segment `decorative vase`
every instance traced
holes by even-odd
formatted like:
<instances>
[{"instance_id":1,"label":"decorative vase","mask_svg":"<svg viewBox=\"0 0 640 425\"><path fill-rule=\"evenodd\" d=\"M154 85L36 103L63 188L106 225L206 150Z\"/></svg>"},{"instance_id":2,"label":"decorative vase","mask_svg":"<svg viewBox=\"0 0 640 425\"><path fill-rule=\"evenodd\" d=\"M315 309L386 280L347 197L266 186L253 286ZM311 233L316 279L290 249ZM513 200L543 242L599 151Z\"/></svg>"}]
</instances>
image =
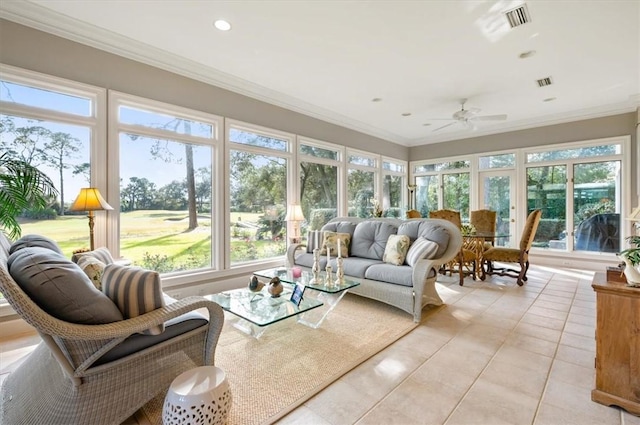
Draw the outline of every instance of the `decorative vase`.
<instances>
[{"instance_id":1,"label":"decorative vase","mask_svg":"<svg viewBox=\"0 0 640 425\"><path fill-rule=\"evenodd\" d=\"M640 287L640 271L634 266L631 263L626 257L619 257L626 264L623 270L629 285L635 287Z\"/></svg>"},{"instance_id":2,"label":"decorative vase","mask_svg":"<svg viewBox=\"0 0 640 425\"><path fill-rule=\"evenodd\" d=\"M280 277L275 276L277 277L272 278L267 289L273 298L275 298L279 297L282 292L283 292L284 288L279 278Z\"/></svg>"}]
</instances>

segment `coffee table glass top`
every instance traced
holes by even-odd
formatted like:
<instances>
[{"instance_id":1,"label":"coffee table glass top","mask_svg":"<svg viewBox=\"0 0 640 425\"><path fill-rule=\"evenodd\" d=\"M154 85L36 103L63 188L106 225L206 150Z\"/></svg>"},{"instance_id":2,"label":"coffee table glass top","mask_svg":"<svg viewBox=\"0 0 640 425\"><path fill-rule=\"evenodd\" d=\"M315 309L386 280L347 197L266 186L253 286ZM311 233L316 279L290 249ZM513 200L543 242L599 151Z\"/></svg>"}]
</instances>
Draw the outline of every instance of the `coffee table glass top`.
<instances>
[{"instance_id":1,"label":"coffee table glass top","mask_svg":"<svg viewBox=\"0 0 640 425\"><path fill-rule=\"evenodd\" d=\"M328 286L324 284L311 284L312 273L308 271L302 271L301 276L296 278L293 277L292 270L282 267L278 268L274 268L257 271L253 274L259 277L270 279L277 276L283 282L294 284L299 282L304 284L308 288L322 292L329 293L338 293L354 287L360 285L360 283L346 278L344 278L342 283L338 285ZM327 275L324 271L319 274L322 279ZM335 282L335 272L333 275L333 279Z\"/></svg>"},{"instance_id":2,"label":"coffee table glass top","mask_svg":"<svg viewBox=\"0 0 640 425\"><path fill-rule=\"evenodd\" d=\"M266 286L259 292L252 292L247 288L242 288L223 292L207 296L210 299L220 305L223 309L240 317L258 326L266 326L313 309L322 306L322 302L312 298L304 298L298 307L290 300L292 289L291 285L284 283L284 290L280 296L276 298L271 297L267 290Z\"/></svg>"}]
</instances>

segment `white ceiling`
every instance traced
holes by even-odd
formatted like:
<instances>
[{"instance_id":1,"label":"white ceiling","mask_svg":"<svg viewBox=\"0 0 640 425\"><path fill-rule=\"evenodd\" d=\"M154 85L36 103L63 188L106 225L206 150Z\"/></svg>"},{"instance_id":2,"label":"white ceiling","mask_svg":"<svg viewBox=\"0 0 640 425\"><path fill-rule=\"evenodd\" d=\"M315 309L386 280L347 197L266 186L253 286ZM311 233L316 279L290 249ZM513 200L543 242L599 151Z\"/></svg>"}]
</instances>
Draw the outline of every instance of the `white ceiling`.
<instances>
[{"instance_id":1,"label":"white ceiling","mask_svg":"<svg viewBox=\"0 0 640 425\"><path fill-rule=\"evenodd\" d=\"M0 16L219 86L407 146L419 145L633 111L640 105L640 1L598 1L530 0L526 2L532 22L510 29L503 12L526 3L522 1L349 1L293 0L289 1L93 0L1 0ZM481 121L475 131L457 124L438 131L433 130L452 121L431 119L448 118L460 108L459 99L468 97L467 108L481 108L480 115L508 114L506 122ZM222 17L231 23L232 31L220 32L211 24ZM554 84L540 88L535 80L551 76ZM536 55L520 60L519 53L534 50Z\"/></svg>"}]
</instances>

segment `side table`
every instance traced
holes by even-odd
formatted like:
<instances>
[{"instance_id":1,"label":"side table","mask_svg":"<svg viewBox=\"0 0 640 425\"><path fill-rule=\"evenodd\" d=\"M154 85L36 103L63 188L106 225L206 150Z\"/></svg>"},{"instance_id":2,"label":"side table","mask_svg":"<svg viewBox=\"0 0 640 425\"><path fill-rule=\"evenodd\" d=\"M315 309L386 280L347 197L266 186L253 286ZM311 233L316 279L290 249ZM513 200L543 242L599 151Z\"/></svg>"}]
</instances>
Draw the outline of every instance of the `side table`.
<instances>
[{"instance_id":1,"label":"side table","mask_svg":"<svg viewBox=\"0 0 640 425\"><path fill-rule=\"evenodd\" d=\"M609 406L616 405L635 415L640 415L640 288L633 288L621 283L607 282L603 274L597 274L592 285L597 295L596 354L596 377L595 388L591 394L592 400Z\"/></svg>"}]
</instances>

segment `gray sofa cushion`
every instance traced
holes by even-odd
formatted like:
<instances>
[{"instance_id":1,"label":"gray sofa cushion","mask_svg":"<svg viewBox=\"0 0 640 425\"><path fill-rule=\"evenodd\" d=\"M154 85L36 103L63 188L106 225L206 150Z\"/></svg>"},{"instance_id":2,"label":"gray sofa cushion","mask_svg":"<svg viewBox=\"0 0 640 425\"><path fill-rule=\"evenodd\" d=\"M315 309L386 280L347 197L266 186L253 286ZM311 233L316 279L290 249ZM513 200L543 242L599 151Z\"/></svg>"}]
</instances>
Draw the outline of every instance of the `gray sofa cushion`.
<instances>
[{"instance_id":1,"label":"gray sofa cushion","mask_svg":"<svg viewBox=\"0 0 640 425\"><path fill-rule=\"evenodd\" d=\"M397 233L397 227L389 223L378 221L364 221L357 224L353 236L351 244L350 255L356 257L382 260L386 245L390 235Z\"/></svg>"},{"instance_id":2,"label":"gray sofa cushion","mask_svg":"<svg viewBox=\"0 0 640 425\"><path fill-rule=\"evenodd\" d=\"M295 257L295 264L301 266L305 267L312 268L313 264L313 254L304 253ZM324 270L326 266L326 256L320 256L319 265L321 270Z\"/></svg>"},{"instance_id":3,"label":"gray sofa cushion","mask_svg":"<svg viewBox=\"0 0 640 425\"><path fill-rule=\"evenodd\" d=\"M401 266L385 263L373 265L366 270L365 277L366 279L390 283L393 284L412 287L412 281L413 269L409 266L405 265Z\"/></svg>"},{"instance_id":4,"label":"gray sofa cushion","mask_svg":"<svg viewBox=\"0 0 640 425\"><path fill-rule=\"evenodd\" d=\"M12 254L17 251L24 248L31 247L40 247L45 248L60 254L64 254L63 253L55 241L42 235L31 234L29 235L25 235L12 244L9 249L9 254Z\"/></svg>"},{"instance_id":5,"label":"gray sofa cushion","mask_svg":"<svg viewBox=\"0 0 640 425\"><path fill-rule=\"evenodd\" d=\"M345 221L340 221L336 222L326 223L322 228L322 231L330 231L338 233L347 233L351 235L353 239L354 232L356 228L356 223Z\"/></svg>"},{"instance_id":6,"label":"gray sofa cushion","mask_svg":"<svg viewBox=\"0 0 640 425\"><path fill-rule=\"evenodd\" d=\"M33 301L41 308L49 314L59 319L69 322L83 324L100 324L116 322L124 318L115 304L105 295L97 290L85 273L81 270L79 266L58 253L46 248L38 247L27 247L18 250L9 256L8 263L9 272L16 282Z\"/></svg>"},{"instance_id":7,"label":"gray sofa cushion","mask_svg":"<svg viewBox=\"0 0 640 425\"><path fill-rule=\"evenodd\" d=\"M437 243L438 245L438 250L435 257L438 258L442 256L446 250L449 240L449 234L445 228L430 220L431 221L409 221L401 224L398 228L398 234L407 235L410 237L412 242L419 237L422 237Z\"/></svg>"},{"instance_id":8,"label":"gray sofa cushion","mask_svg":"<svg viewBox=\"0 0 640 425\"><path fill-rule=\"evenodd\" d=\"M343 268L345 276L360 278L364 278L366 270L373 265L380 264L381 260L368 259L355 257L351 257L343 259ZM337 269L337 263L336 259L331 259L331 265L334 273Z\"/></svg>"}]
</instances>

